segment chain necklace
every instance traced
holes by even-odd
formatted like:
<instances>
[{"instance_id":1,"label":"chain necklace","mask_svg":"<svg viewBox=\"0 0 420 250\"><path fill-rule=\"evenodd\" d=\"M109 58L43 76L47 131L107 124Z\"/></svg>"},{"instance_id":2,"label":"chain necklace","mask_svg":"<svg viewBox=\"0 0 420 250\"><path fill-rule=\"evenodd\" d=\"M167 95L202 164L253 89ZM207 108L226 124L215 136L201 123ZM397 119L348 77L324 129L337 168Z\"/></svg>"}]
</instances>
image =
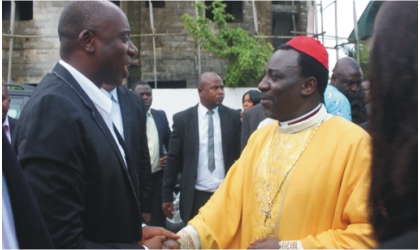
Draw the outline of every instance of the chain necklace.
<instances>
[{"instance_id":1,"label":"chain necklace","mask_svg":"<svg viewBox=\"0 0 420 250\"><path fill-rule=\"evenodd\" d=\"M268 203L268 207L264 212L265 216L264 225L266 225L267 218L271 218L271 214L270 212L275 200L283 186L289 174L298 160L309 144L314 136L317 132L320 126L323 122L323 119L321 122L316 128L314 132L309 139L301 151L299 155L290 167L285 176L283 180L279 186L272 200L270 197L268 185L268 180L267 173L268 173L267 169L268 165L266 161L266 166L265 177L266 181L265 185L266 189ZM273 138L270 145L268 157L268 160L271 159L271 152L275 134L277 129L277 126L274 132Z\"/></svg>"}]
</instances>

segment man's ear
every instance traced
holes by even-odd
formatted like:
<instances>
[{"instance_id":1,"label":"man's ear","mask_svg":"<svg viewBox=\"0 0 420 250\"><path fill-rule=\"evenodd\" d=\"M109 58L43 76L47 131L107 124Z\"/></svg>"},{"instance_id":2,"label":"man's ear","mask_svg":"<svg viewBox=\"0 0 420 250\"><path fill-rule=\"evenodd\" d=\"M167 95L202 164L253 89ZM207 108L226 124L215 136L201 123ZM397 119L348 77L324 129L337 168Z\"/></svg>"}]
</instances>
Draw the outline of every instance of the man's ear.
<instances>
[{"instance_id":1,"label":"man's ear","mask_svg":"<svg viewBox=\"0 0 420 250\"><path fill-rule=\"evenodd\" d=\"M302 84L301 94L305 96L313 95L311 94L316 90L317 86L317 81L315 77L308 77L310 78L306 78L303 85Z\"/></svg>"},{"instance_id":2,"label":"man's ear","mask_svg":"<svg viewBox=\"0 0 420 250\"><path fill-rule=\"evenodd\" d=\"M82 31L81 31L79 35L79 41L81 45L87 52L92 53L95 51L94 46L94 36L92 32L86 29Z\"/></svg>"},{"instance_id":3,"label":"man's ear","mask_svg":"<svg viewBox=\"0 0 420 250\"><path fill-rule=\"evenodd\" d=\"M331 81L330 79L331 85L336 86L337 80L337 78L335 74L333 73L331 77Z\"/></svg>"}]
</instances>

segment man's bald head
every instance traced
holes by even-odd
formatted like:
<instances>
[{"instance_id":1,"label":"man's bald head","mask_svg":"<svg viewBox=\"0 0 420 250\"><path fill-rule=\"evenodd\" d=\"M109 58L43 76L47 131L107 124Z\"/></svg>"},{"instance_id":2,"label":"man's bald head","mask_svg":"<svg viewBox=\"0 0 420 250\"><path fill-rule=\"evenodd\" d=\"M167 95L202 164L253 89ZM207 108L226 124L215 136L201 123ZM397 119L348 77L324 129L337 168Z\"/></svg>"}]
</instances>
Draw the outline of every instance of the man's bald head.
<instances>
[{"instance_id":1,"label":"man's bald head","mask_svg":"<svg viewBox=\"0 0 420 250\"><path fill-rule=\"evenodd\" d=\"M210 110L222 104L224 97L224 87L222 79L219 75L213 72L205 72L199 77L198 86L198 90L201 104Z\"/></svg>"},{"instance_id":2,"label":"man's bald head","mask_svg":"<svg viewBox=\"0 0 420 250\"><path fill-rule=\"evenodd\" d=\"M201 74L198 81L198 88L202 87L206 84L215 80L219 80L222 81L221 77L217 74L213 72L206 72L202 74Z\"/></svg>"},{"instance_id":3,"label":"man's bald head","mask_svg":"<svg viewBox=\"0 0 420 250\"><path fill-rule=\"evenodd\" d=\"M334 66L333 73L335 73L344 70L347 68L351 68L356 70L360 70L361 71L360 65L358 63L354 58L350 57L343 57L345 58L340 58L336 63L335 68Z\"/></svg>"},{"instance_id":4,"label":"man's bald head","mask_svg":"<svg viewBox=\"0 0 420 250\"><path fill-rule=\"evenodd\" d=\"M362 81L363 75L362 71L359 64L354 58L349 57L345 57L338 60L333 70L333 73L331 79L331 84L337 88L341 92L351 101L354 99Z\"/></svg>"},{"instance_id":5,"label":"man's bald head","mask_svg":"<svg viewBox=\"0 0 420 250\"><path fill-rule=\"evenodd\" d=\"M102 1L70 1L63 10L60 16L58 27L58 32L61 45L60 50L60 55L62 57L70 52L74 49L74 45L78 40L79 35L83 30L88 29L93 31L97 31L101 25L109 18L109 12L107 7L114 5L117 8L112 2Z\"/></svg>"}]
</instances>

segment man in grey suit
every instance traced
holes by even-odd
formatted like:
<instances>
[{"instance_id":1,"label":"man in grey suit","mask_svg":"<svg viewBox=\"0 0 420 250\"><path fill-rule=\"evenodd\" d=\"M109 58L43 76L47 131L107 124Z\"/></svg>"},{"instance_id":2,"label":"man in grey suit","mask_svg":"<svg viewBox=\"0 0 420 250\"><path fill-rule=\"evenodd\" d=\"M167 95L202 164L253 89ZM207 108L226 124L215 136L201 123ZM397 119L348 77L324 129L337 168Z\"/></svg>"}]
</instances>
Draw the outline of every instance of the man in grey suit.
<instances>
[{"instance_id":1,"label":"man in grey suit","mask_svg":"<svg viewBox=\"0 0 420 250\"><path fill-rule=\"evenodd\" d=\"M162 189L162 209L167 217L172 218L174 210L173 201L173 192L177 179L178 173L182 172L180 191L180 213L183 221L188 222L208 200L224 179L227 172L236 159L240 157L240 138L241 124L239 112L222 105L224 97L224 87L221 77L215 73L209 72L202 74L199 79L198 88L200 103L195 106L174 115L173 120L173 126L165 168Z\"/></svg>"},{"instance_id":2,"label":"man in grey suit","mask_svg":"<svg viewBox=\"0 0 420 250\"><path fill-rule=\"evenodd\" d=\"M245 147L249 138L254 131L258 128L259 123L265 119L266 118L265 113L264 107L260 103L244 111L242 115L242 120L241 141L241 149L242 151Z\"/></svg>"}]
</instances>

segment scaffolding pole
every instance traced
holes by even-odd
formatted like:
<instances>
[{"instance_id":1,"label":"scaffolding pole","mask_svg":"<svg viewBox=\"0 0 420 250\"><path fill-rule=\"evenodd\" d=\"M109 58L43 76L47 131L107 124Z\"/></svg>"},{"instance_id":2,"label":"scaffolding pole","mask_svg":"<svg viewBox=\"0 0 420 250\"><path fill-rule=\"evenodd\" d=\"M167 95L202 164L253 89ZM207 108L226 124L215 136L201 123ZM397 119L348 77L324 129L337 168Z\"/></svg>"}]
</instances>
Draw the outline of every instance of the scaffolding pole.
<instances>
[{"instance_id":1,"label":"scaffolding pole","mask_svg":"<svg viewBox=\"0 0 420 250\"><path fill-rule=\"evenodd\" d=\"M335 0L335 33L336 39L335 37L336 43L336 48L337 46L336 53L336 59L338 62L338 46L337 48L338 42L338 25L337 10L337 0Z\"/></svg>"},{"instance_id":2,"label":"scaffolding pole","mask_svg":"<svg viewBox=\"0 0 420 250\"><path fill-rule=\"evenodd\" d=\"M155 89L157 89L157 77L156 66L157 68L156 61L156 51L155 36L155 32L153 14L153 9L152 2L153 1L149 0L150 18L151 28L153 36L153 46L154 64L154 77Z\"/></svg>"},{"instance_id":3,"label":"scaffolding pole","mask_svg":"<svg viewBox=\"0 0 420 250\"><path fill-rule=\"evenodd\" d=\"M10 27L11 35L9 43L9 56L8 67L7 82L10 83L11 81L12 62L13 43L14 28L15 14L15 1L13 0L11 2L11 12L10 23Z\"/></svg>"},{"instance_id":4,"label":"scaffolding pole","mask_svg":"<svg viewBox=\"0 0 420 250\"><path fill-rule=\"evenodd\" d=\"M197 41L198 59L198 75L201 76L201 48L200 41ZM196 19L198 19L198 15L197 0L195 1L196 3Z\"/></svg>"},{"instance_id":5,"label":"scaffolding pole","mask_svg":"<svg viewBox=\"0 0 420 250\"><path fill-rule=\"evenodd\" d=\"M356 58L358 63L360 64L360 55L359 46L360 46L358 34L357 16L356 9L356 4L355 0L353 0L353 5L354 23L354 31L356 42Z\"/></svg>"},{"instance_id":6,"label":"scaffolding pole","mask_svg":"<svg viewBox=\"0 0 420 250\"><path fill-rule=\"evenodd\" d=\"M257 19L257 15L255 6L255 2L256 1L252 0L253 11L253 15L254 23L255 34L258 35L258 28Z\"/></svg>"}]
</instances>

